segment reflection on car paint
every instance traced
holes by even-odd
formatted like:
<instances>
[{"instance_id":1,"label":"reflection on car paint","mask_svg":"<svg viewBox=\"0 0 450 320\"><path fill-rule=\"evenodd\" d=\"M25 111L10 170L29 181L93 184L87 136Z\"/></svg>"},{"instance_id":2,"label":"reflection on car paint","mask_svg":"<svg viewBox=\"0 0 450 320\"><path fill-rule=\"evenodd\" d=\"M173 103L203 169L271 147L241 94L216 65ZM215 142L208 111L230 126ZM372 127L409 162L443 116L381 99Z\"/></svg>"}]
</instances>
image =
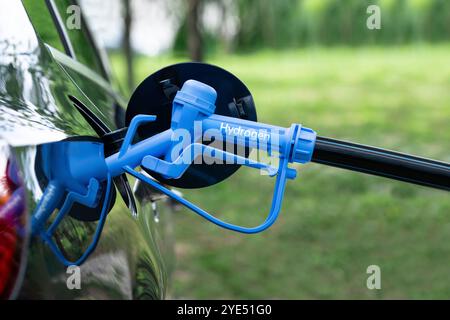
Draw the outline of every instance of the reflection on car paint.
<instances>
[{"instance_id":1,"label":"reflection on car paint","mask_svg":"<svg viewBox=\"0 0 450 320\"><path fill-rule=\"evenodd\" d=\"M9 148L5 143L0 141L0 299L10 298L14 293L14 289L18 286L20 281L21 271L25 257L24 251L26 251L28 235L26 205L24 189L18 168L15 160Z\"/></svg>"},{"instance_id":2,"label":"reflection on car paint","mask_svg":"<svg viewBox=\"0 0 450 320\"><path fill-rule=\"evenodd\" d=\"M104 163L103 144L97 140L79 138L73 141L64 141L46 144L39 146L38 151L39 158L37 162L40 173L41 179L45 185L43 194L32 214L31 224L32 234L48 245L60 262L67 266L74 264L81 265L95 249L104 226L107 214L113 201L112 180L109 176L106 182L97 178L103 175L102 169L107 170ZM75 259L70 259L55 239L55 233L61 223L70 215L78 220L91 222L98 221L90 243L85 250L80 248L81 255ZM86 173L85 179L80 177L79 173Z\"/></svg>"},{"instance_id":3,"label":"reflection on car paint","mask_svg":"<svg viewBox=\"0 0 450 320\"><path fill-rule=\"evenodd\" d=\"M34 211L43 194L47 183L40 173L39 149L42 145L61 141L70 137L88 136L98 137L97 133L74 106L69 96L77 97L92 113L111 128L115 128L110 102L103 98L105 93L101 87L86 93L78 81L85 81L79 77L69 77L66 71L54 58L44 43L38 39L20 0L3 1L0 13L0 137L10 145L23 179L23 195L27 204L27 216ZM17 295L18 299L108 299L130 299L130 285L132 298L160 299L164 297L167 286L168 263L162 260L168 252L160 252L159 243L163 242L169 251L172 251L161 227L167 220L165 206L160 207L161 224L155 226L151 209L143 200L138 202L139 217L134 219L121 197L117 197L110 212L97 249L81 268L82 272L81 290L69 290L66 285L66 270L42 242L30 239L26 252L27 262L21 261L24 269L24 279ZM55 239L68 257L76 257L90 239L97 222L80 221L74 212L86 210L79 206L59 227ZM129 272L130 277L117 277L118 273ZM41 1L40 10L46 10L45 2ZM85 265L93 272L82 273Z\"/></svg>"}]
</instances>

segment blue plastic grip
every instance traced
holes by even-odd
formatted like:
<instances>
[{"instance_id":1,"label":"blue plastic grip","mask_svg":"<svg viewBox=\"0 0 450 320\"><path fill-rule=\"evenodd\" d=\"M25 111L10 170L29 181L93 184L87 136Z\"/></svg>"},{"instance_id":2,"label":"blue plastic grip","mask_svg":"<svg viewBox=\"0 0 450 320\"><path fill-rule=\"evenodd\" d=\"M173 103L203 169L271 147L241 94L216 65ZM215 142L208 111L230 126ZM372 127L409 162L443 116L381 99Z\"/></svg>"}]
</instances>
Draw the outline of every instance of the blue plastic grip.
<instances>
[{"instance_id":1,"label":"blue plastic grip","mask_svg":"<svg viewBox=\"0 0 450 320\"><path fill-rule=\"evenodd\" d=\"M282 159L280 162L280 167L284 167L277 176L277 178L274 189L274 194L271 207L270 212L265 221L260 225L256 227L250 227L250 228L232 224L225 222L215 217L204 210L163 186L156 181L136 171L130 167L125 167L126 172L132 175L138 179L146 183L175 200L207 220L223 228L241 233L252 234L262 232L271 226L277 220L281 207L283 198L286 179L286 168L288 163L287 159Z\"/></svg>"}]
</instances>

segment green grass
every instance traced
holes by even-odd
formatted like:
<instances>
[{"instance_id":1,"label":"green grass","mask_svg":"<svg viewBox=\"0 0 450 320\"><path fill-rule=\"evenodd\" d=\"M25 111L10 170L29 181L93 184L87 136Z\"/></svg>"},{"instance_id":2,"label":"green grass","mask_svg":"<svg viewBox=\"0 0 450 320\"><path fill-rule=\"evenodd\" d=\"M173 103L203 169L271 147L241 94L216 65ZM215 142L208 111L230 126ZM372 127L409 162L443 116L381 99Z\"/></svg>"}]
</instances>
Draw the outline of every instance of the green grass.
<instances>
[{"instance_id":1,"label":"green grass","mask_svg":"<svg viewBox=\"0 0 450 320\"><path fill-rule=\"evenodd\" d=\"M222 230L204 221L191 212L178 213L176 218L177 266L171 290L173 297L192 298L354 298L358 299L427 298L450 298L450 196L444 192L313 164L299 167L299 178L288 183L281 215L276 224L262 235L241 235ZM315 129L321 135L375 145L450 162L450 45L390 48L359 48L310 49L282 52L261 52L249 55L219 56L207 61L228 69L244 81L254 95L260 121L285 126L298 122ZM264 219L269 207L273 180L246 169L242 169L228 181L210 188L183 191L186 197L232 222L253 225ZM173 57L138 59L137 66L139 79L170 63L177 62ZM371 291L366 288L367 267L373 264L380 265L382 276L382 289ZM123 75L123 67L114 56L116 72Z\"/></svg>"}]
</instances>

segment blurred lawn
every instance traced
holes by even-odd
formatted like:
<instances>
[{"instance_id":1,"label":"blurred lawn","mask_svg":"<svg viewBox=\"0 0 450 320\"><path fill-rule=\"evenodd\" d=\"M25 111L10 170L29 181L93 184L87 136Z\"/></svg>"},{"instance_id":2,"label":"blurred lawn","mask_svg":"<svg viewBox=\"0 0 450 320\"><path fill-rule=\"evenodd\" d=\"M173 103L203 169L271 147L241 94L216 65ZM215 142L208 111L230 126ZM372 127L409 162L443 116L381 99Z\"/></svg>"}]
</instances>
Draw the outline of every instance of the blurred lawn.
<instances>
[{"instance_id":1,"label":"blurred lawn","mask_svg":"<svg viewBox=\"0 0 450 320\"><path fill-rule=\"evenodd\" d=\"M176 217L177 267L171 291L173 297L196 298L443 298L450 298L450 196L444 192L313 164L300 167L299 178L288 183L281 216L272 228L260 235L241 235L222 230L204 221L191 212L180 212ZM310 49L282 52L260 52L255 54L214 57L208 61L231 71L245 82L256 99L259 120L283 126L298 122L315 129L320 135L355 141L438 159L450 161L450 45L393 48L329 49ZM207 189L183 191L186 197L236 223L254 225L263 219L268 210L273 181L243 168L229 181ZM176 58L139 58L136 66L139 80L167 64L178 62ZM373 264L380 265L382 274L382 289L371 291L366 288L366 268ZM118 56L113 56L114 68L118 76L125 73Z\"/></svg>"}]
</instances>

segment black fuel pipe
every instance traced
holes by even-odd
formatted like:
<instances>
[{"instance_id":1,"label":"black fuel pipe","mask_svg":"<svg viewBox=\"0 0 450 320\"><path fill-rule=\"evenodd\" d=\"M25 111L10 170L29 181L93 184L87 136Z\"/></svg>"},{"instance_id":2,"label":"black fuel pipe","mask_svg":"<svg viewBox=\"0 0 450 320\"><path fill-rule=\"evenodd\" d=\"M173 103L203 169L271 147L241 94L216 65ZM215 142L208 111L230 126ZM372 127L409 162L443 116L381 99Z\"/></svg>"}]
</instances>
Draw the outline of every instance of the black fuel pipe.
<instances>
[{"instance_id":1,"label":"black fuel pipe","mask_svg":"<svg viewBox=\"0 0 450 320\"><path fill-rule=\"evenodd\" d=\"M384 177L443 190L450 191L450 164L442 162L396 152L364 145L353 143L322 137L317 137L315 148L311 161L322 164Z\"/></svg>"}]
</instances>

